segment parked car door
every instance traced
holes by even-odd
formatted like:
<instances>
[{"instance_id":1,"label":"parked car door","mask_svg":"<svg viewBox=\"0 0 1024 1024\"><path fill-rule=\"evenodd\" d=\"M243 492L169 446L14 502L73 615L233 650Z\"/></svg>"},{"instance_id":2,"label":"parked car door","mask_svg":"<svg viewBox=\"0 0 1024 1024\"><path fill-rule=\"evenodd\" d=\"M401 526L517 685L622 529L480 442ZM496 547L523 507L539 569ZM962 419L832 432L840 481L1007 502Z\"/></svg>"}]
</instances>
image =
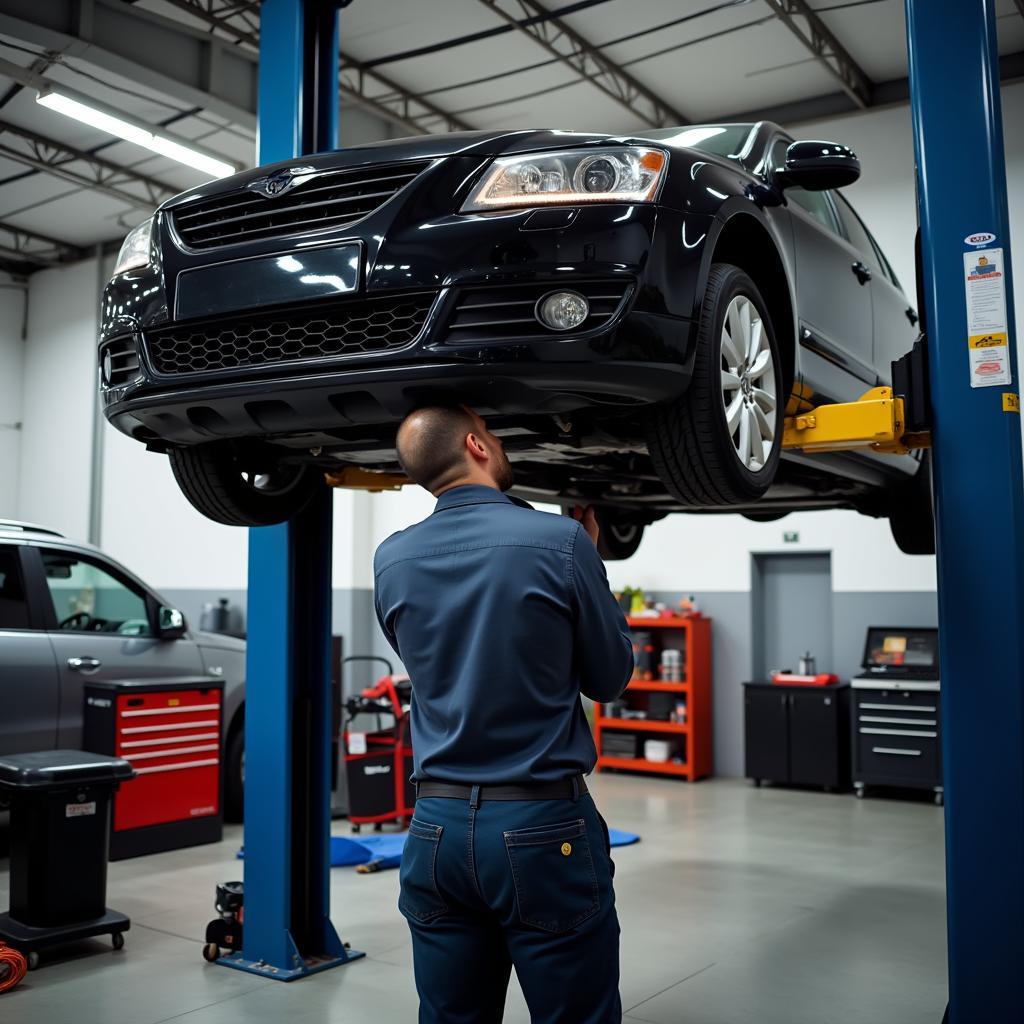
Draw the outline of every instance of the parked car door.
<instances>
[{"instance_id":1,"label":"parked car door","mask_svg":"<svg viewBox=\"0 0 1024 1024\"><path fill-rule=\"evenodd\" d=\"M156 600L113 564L93 555L71 549L38 547L39 565L51 603L50 635L60 676L60 718L58 740L60 746L75 746L81 742L83 683L90 679L130 679L205 674L198 646L188 637L172 640L159 639L155 630Z\"/></svg>"},{"instance_id":2,"label":"parked car door","mask_svg":"<svg viewBox=\"0 0 1024 1024\"><path fill-rule=\"evenodd\" d=\"M0 545L0 755L54 749L57 740L59 700L57 664L50 640L38 621L34 621L21 555L27 548L17 545Z\"/></svg>"},{"instance_id":3,"label":"parked car door","mask_svg":"<svg viewBox=\"0 0 1024 1024\"><path fill-rule=\"evenodd\" d=\"M784 193L790 211L794 243L795 282L804 383L812 387L817 400L848 401L856 398L874 384L872 302L870 282L857 268L862 258L844 237L831 192L790 187ZM772 167L783 166L789 139L777 139L772 148Z\"/></svg>"},{"instance_id":4,"label":"parked car door","mask_svg":"<svg viewBox=\"0 0 1024 1024\"><path fill-rule=\"evenodd\" d=\"M871 286L873 305L873 362L882 380L888 384L891 380L890 363L910 351L918 335L917 314L901 289L889 264L877 243L846 199L837 194L836 205L847 237L871 272Z\"/></svg>"}]
</instances>

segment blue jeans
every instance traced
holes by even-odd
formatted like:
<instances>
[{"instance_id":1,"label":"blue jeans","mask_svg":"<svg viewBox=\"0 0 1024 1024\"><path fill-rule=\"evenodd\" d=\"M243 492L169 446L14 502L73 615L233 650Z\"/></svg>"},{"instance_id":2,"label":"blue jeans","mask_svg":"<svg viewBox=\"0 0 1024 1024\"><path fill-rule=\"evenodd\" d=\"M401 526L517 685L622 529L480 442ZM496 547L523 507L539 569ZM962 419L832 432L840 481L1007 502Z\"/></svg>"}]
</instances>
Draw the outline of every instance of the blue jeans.
<instances>
[{"instance_id":1,"label":"blue jeans","mask_svg":"<svg viewBox=\"0 0 1024 1024\"><path fill-rule=\"evenodd\" d=\"M400 908L411 928L420 1024L495 1024L502 1020L507 987L513 965L529 1007L533 1024L620 1024L618 930L607 829L589 794L577 800L483 801L475 808L471 801L433 797L418 799L402 861Z\"/></svg>"}]
</instances>

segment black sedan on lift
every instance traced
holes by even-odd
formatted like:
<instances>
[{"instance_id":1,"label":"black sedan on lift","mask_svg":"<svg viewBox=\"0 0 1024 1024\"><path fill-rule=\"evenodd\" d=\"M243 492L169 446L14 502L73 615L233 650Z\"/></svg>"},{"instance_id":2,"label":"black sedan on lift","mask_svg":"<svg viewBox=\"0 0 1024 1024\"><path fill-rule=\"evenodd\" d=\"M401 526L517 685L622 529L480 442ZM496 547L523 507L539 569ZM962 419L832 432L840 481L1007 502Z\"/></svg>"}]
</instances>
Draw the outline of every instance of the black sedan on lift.
<instances>
[{"instance_id":1,"label":"black sedan on lift","mask_svg":"<svg viewBox=\"0 0 1024 1024\"><path fill-rule=\"evenodd\" d=\"M793 510L841 507L888 518L902 549L925 552L933 545L928 467L911 455L781 452L783 415L800 407L853 399L889 379L890 363L914 344L917 318L882 251L838 189L857 180L859 161L841 144L794 140L776 125L767 122L664 129L629 137L556 131L471 132L391 141L287 161L213 182L170 200L127 237L103 299L99 352L104 413L117 428L169 457L179 487L198 510L221 523L263 526L299 512L328 473L348 467L395 472L395 426L410 409L428 402L464 401L488 417L515 464L517 492L536 500L599 505L605 556L626 558L637 547L645 525L672 512L740 512L755 520L778 518Z\"/></svg>"}]
</instances>

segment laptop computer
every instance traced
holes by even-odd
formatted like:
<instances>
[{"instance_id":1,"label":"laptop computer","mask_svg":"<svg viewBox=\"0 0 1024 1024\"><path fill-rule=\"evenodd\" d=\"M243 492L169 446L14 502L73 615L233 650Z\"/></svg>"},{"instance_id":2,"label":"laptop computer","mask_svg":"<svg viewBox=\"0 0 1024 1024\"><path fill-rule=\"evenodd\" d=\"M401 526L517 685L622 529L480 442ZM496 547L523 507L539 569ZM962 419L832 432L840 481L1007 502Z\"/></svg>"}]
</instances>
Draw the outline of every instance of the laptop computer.
<instances>
[{"instance_id":1,"label":"laptop computer","mask_svg":"<svg viewBox=\"0 0 1024 1024\"><path fill-rule=\"evenodd\" d=\"M938 632L937 628L873 626L868 628L862 662L863 672L857 678L861 679L922 680L939 680L939 657Z\"/></svg>"}]
</instances>

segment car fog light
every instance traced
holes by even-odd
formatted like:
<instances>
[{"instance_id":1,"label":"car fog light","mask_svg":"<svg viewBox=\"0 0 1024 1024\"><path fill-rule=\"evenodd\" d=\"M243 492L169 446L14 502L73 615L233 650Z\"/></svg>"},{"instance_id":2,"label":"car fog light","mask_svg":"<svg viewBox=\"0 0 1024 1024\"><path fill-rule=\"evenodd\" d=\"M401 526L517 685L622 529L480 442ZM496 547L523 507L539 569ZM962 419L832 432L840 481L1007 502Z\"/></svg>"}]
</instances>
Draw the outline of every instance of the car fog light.
<instances>
[{"instance_id":1,"label":"car fog light","mask_svg":"<svg viewBox=\"0 0 1024 1024\"><path fill-rule=\"evenodd\" d=\"M101 366L102 380L103 384L109 387L111 382L112 366L112 356L109 348L103 353Z\"/></svg>"},{"instance_id":2,"label":"car fog light","mask_svg":"<svg viewBox=\"0 0 1024 1024\"><path fill-rule=\"evenodd\" d=\"M545 295L537 304L536 315L541 322L553 330L566 331L580 326L589 316L589 304L586 298L577 292L569 291L556 291Z\"/></svg>"}]
</instances>

